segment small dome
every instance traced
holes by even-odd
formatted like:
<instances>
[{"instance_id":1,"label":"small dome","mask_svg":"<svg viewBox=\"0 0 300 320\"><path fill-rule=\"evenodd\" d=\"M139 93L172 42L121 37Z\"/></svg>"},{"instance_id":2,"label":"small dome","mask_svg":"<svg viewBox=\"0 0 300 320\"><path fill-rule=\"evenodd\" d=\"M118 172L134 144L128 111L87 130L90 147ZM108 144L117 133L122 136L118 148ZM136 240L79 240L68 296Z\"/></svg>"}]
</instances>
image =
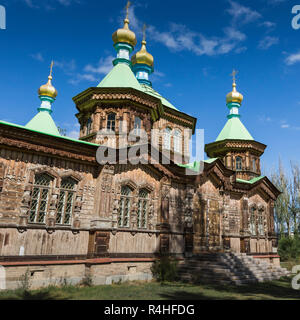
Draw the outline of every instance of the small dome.
<instances>
[{"instance_id":1,"label":"small dome","mask_svg":"<svg viewBox=\"0 0 300 320\"><path fill-rule=\"evenodd\" d=\"M120 29L113 33L112 37L114 44L119 43L125 43L129 44L134 47L137 43L136 36L134 32L129 29L129 20L127 17L124 21L124 27Z\"/></svg>"},{"instance_id":2,"label":"small dome","mask_svg":"<svg viewBox=\"0 0 300 320\"><path fill-rule=\"evenodd\" d=\"M48 82L44 85L41 86L38 91L39 96L46 96L50 97L54 99L57 97L57 91L54 86L53 86L51 82L53 76L49 75L48 80Z\"/></svg>"},{"instance_id":3,"label":"small dome","mask_svg":"<svg viewBox=\"0 0 300 320\"><path fill-rule=\"evenodd\" d=\"M236 90L236 84L234 81L233 85L233 89L232 92L228 93L226 97L226 102L227 104L230 103L234 102L237 103L241 104L243 100L243 95Z\"/></svg>"},{"instance_id":4,"label":"small dome","mask_svg":"<svg viewBox=\"0 0 300 320\"><path fill-rule=\"evenodd\" d=\"M134 55L132 56L131 60L133 65L138 64L145 64L151 67L153 67L154 63L154 59L152 55L151 54L147 52L146 46L146 42L144 39L142 42L142 46L141 50Z\"/></svg>"}]
</instances>

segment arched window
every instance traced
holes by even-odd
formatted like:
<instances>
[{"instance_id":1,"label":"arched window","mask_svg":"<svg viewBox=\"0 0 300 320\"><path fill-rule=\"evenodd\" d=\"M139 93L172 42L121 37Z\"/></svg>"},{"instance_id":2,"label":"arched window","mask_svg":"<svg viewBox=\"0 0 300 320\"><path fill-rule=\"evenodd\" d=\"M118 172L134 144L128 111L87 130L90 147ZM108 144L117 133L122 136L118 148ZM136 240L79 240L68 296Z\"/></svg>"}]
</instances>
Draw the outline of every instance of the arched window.
<instances>
[{"instance_id":1,"label":"arched window","mask_svg":"<svg viewBox=\"0 0 300 320\"><path fill-rule=\"evenodd\" d=\"M256 159L252 159L252 164L253 172L256 172L257 168L256 167Z\"/></svg>"},{"instance_id":2,"label":"arched window","mask_svg":"<svg viewBox=\"0 0 300 320\"><path fill-rule=\"evenodd\" d=\"M135 117L134 126L134 132L136 135L140 135L140 132L142 123L141 118L137 117Z\"/></svg>"},{"instance_id":3,"label":"arched window","mask_svg":"<svg viewBox=\"0 0 300 320\"><path fill-rule=\"evenodd\" d=\"M126 186L122 186L121 191L121 197L120 201L119 214L118 223L119 227L129 227L130 211L131 201L131 197L132 191L130 187Z\"/></svg>"},{"instance_id":4,"label":"arched window","mask_svg":"<svg viewBox=\"0 0 300 320\"><path fill-rule=\"evenodd\" d=\"M253 206L253 208L251 208L250 217L250 231L251 235L256 235L256 210Z\"/></svg>"},{"instance_id":5,"label":"arched window","mask_svg":"<svg viewBox=\"0 0 300 320\"><path fill-rule=\"evenodd\" d=\"M177 129L174 132L174 152L181 153L182 153L182 138L181 131Z\"/></svg>"},{"instance_id":6,"label":"arched window","mask_svg":"<svg viewBox=\"0 0 300 320\"><path fill-rule=\"evenodd\" d=\"M143 189L139 191L138 207L138 211L137 222L138 228L147 228L148 213L148 209L149 193L147 190Z\"/></svg>"},{"instance_id":7,"label":"arched window","mask_svg":"<svg viewBox=\"0 0 300 320\"><path fill-rule=\"evenodd\" d=\"M242 170L242 158L240 157L236 157L236 170Z\"/></svg>"},{"instance_id":8,"label":"arched window","mask_svg":"<svg viewBox=\"0 0 300 320\"><path fill-rule=\"evenodd\" d=\"M116 119L116 114L114 113L109 113L107 119L107 130L110 131L115 131Z\"/></svg>"},{"instance_id":9,"label":"arched window","mask_svg":"<svg viewBox=\"0 0 300 320\"><path fill-rule=\"evenodd\" d=\"M85 134L89 135L91 133L92 125L92 121L90 117L87 122L87 133Z\"/></svg>"},{"instance_id":10,"label":"arched window","mask_svg":"<svg viewBox=\"0 0 300 320\"><path fill-rule=\"evenodd\" d=\"M76 181L74 179L70 178L69 178L62 179L60 190L60 193L58 203L56 218L56 223L59 224L70 225L72 216L74 202L75 194Z\"/></svg>"},{"instance_id":11,"label":"arched window","mask_svg":"<svg viewBox=\"0 0 300 320\"><path fill-rule=\"evenodd\" d=\"M171 130L170 128L166 128L164 132L164 145L163 143L164 149L169 150L170 150L171 146Z\"/></svg>"},{"instance_id":12,"label":"arched window","mask_svg":"<svg viewBox=\"0 0 300 320\"><path fill-rule=\"evenodd\" d=\"M258 215L258 234L262 236L264 235L264 225L263 210L259 210Z\"/></svg>"},{"instance_id":13,"label":"arched window","mask_svg":"<svg viewBox=\"0 0 300 320\"><path fill-rule=\"evenodd\" d=\"M47 174L37 174L35 176L31 202L30 208L29 221L31 223L44 223L46 214L48 209L49 201L49 196L52 178Z\"/></svg>"}]
</instances>

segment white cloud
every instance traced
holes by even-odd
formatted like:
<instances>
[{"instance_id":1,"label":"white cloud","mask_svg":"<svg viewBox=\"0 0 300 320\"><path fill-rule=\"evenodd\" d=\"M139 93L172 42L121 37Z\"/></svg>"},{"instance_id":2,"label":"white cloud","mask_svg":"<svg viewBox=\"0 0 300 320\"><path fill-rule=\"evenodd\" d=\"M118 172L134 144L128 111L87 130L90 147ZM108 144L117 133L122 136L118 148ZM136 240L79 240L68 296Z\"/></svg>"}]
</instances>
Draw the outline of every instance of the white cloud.
<instances>
[{"instance_id":1,"label":"white cloud","mask_svg":"<svg viewBox=\"0 0 300 320\"><path fill-rule=\"evenodd\" d=\"M76 63L74 59L67 61L59 61L55 60L54 63L54 67L57 67L63 70L64 73L68 75L73 75L73 74L76 69Z\"/></svg>"},{"instance_id":2,"label":"white cloud","mask_svg":"<svg viewBox=\"0 0 300 320\"><path fill-rule=\"evenodd\" d=\"M113 67L112 62L114 59L114 57L110 55L105 58L101 58L99 62L96 66L89 64L84 67L84 71L88 73L105 74L109 73Z\"/></svg>"},{"instance_id":3,"label":"white cloud","mask_svg":"<svg viewBox=\"0 0 300 320\"><path fill-rule=\"evenodd\" d=\"M82 2L79 0L42 0L44 1L36 0L22 0L28 7L37 9L42 7L43 8L47 10L52 10L54 9L53 5L59 4L63 6L67 7L73 4L79 4Z\"/></svg>"},{"instance_id":4,"label":"white cloud","mask_svg":"<svg viewBox=\"0 0 300 320\"><path fill-rule=\"evenodd\" d=\"M231 7L226 11L231 15L233 19L233 23L244 24L246 24L254 21L260 18L261 18L261 14L254 10L248 7L242 5L234 1L229 1Z\"/></svg>"},{"instance_id":5,"label":"white cloud","mask_svg":"<svg viewBox=\"0 0 300 320\"><path fill-rule=\"evenodd\" d=\"M245 52L247 49L247 47L245 46L241 46L243 47L239 47L234 51L238 54Z\"/></svg>"},{"instance_id":6,"label":"white cloud","mask_svg":"<svg viewBox=\"0 0 300 320\"><path fill-rule=\"evenodd\" d=\"M276 27L276 23L269 21L265 21L261 23L260 26L263 26L267 28L272 29Z\"/></svg>"},{"instance_id":7,"label":"white cloud","mask_svg":"<svg viewBox=\"0 0 300 320\"><path fill-rule=\"evenodd\" d=\"M286 128L290 128L290 125L288 124L283 124L282 123L281 128L286 129Z\"/></svg>"},{"instance_id":8,"label":"white cloud","mask_svg":"<svg viewBox=\"0 0 300 320\"><path fill-rule=\"evenodd\" d=\"M224 31L228 38L233 40L244 41L246 39L246 35L238 30L233 28L234 27L227 27L229 28L225 28Z\"/></svg>"},{"instance_id":9,"label":"white cloud","mask_svg":"<svg viewBox=\"0 0 300 320\"><path fill-rule=\"evenodd\" d=\"M279 43L279 38L275 37L267 36L263 38L259 43L258 48L264 50L266 50L270 48L270 47Z\"/></svg>"},{"instance_id":10,"label":"white cloud","mask_svg":"<svg viewBox=\"0 0 300 320\"><path fill-rule=\"evenodd\" d=\"M236 28L232 26L223 29L224 35L221 37L215 37L213 36L209 37L201 33L190 30L184 25L176 23L170 23L168 31L161 31L152 25L148 26L147 31L147 35L151 40L162 44L172 51L190 51L197 55L207 55L209 56L226 54L233 51L236 53L240 53L246 50L244 46L242 50L237 49L241 42L245 41L246 35ZM135 14L135 6L131 6L129 13L130 27L137 35L141 35L142 24ZM237 4L234 1L233 5Z\"/></svg>"},{"instance_id":11,"label":"white cloud","mask_svg":"<svg viewBox=\"0 0 300 320\"><path fill-rule=\"evenodd\" d=\"M260 116L258 117L260 118L258 118L260 122L266 123L271 122L273 121L271 117L264 115Z\"/></svg>"},{"instance_id":12,"label":"white cloud","mask_svg":"<svg viewBox=\"0 0 300 320\"><path fill-rule=\"evenodd\" d=\"M113 67L112 62L114 58L113 56L108 56L105 58L101 58L98 63L98 64L95 65L89 64L84 67L82 72L74 72L74 69L68 74L72 77L69 81L70 84L75 85L83 81L92 82L99 82L100 80L100 76L98 75L105 75L109 73Z\"/></svg>"},{"instance_id":13,"label":"white cloud","mask_svg":"<svg viewBox=\"0 0 300 320\"><path fill-rule=\"evenodd\" d=\"M298 53L292 54L288 56L285 60L285 63L288 65L294 65L296 63L300 62L300 50Z\"/></svg>"},{"instance_id":14,"label":"white cloud","mask_svg":"<svg viewBox=\"0 0 300 320\"><path fill-rule=\"evenodd\" d=\"M44 61L44 58L42 54L41 53L37 53L35 54L31 54L30 56L35 60L42 62Z\"/></svg>"},{"instance_id":15,"label":"white cloud","mask_svg":"<svg viewBox=\"0 0 300 320\"><path fill-rule=\"evenodd\" d=\"M79 137L79 130L73 130L69 132L67 132L67 136L74 139L78 139Z\"/></svg>"}]
</instances>

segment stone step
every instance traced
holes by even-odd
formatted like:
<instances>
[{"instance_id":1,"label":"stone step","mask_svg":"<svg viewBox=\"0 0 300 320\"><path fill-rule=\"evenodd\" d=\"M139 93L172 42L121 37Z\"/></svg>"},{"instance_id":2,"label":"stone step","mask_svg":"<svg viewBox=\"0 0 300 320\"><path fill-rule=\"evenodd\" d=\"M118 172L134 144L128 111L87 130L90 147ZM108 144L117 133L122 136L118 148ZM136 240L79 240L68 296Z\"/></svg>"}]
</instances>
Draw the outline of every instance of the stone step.
<instances>
[{"instance_id":1,"label":"stone step","mask_svg":"<svg viewBox=\"0 0 300 320\"><path fill-rule=\"evenodd\" d=\"M194 257L187 259L182 263L180 265L178 274L182 281L192 281L196 279L203 281L221 283L222 281L228 283L240 284L252 282L258 282L269 281L274 279L278 279L288 273L288 270L270 264L265 261L259 260L245 254L225 253L205 253L200 256Z\"/></svg>"}]
</instances>

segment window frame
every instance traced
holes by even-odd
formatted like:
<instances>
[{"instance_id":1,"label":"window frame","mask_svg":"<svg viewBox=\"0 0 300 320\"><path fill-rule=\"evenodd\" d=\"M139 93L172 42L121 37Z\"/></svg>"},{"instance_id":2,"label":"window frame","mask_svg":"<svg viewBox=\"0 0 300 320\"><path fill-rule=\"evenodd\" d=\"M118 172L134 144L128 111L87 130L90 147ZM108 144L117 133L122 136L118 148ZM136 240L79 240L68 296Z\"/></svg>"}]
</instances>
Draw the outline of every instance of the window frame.
<instances>
[{"instance_id":1,"label":"window frame","mask_svg":"<svg viewBox=\"0 0 300 320\"><path fill-rule=\"evenodd\" d=\"M182 133L179 129L175 129L174 131L173 140L173 148L175 153L182 153Z\"/></svg>"},{"instance_id":2,"label":"window frame","mask_svg":"<svg viewBox=\"0 0 300 320\"><path fill-rule=\"evenodd\" d=\"M71 177L66 177L61 180L60 186L60 190L58 198L57 210L56 211L55 224L59 225L70 226L72 223L73 214L74 210L74 204L76 197L76 193L77 181ZM62 187L64 181L68 181L73 183L73 189L69 188L66 188ZM63 202L63 206L62 207L60 220L58 222L58 216L60 208L59 207L61 202ZM68 213L66 210L68 205L69 203L70 205L70 209ZM69 218L68 222L64 222L66 221L66 215L69 214ZM72 195L71 202L71 205L69 199L70 195ZM61 201L61 197L63 193L63 201Z\"/></svg>"},{"instance_id":3,"label":"window frame","mask_svg":"<svg viewBox=\"0 0 300 320\"><path fill-rule=\"evenodd\" d=\"M235 160L235 167L236 171L242 171L243 169L242 161L243 161L242 157L238 156L237 156ZM238 164L240 164L239 166L238 168Z\"/></svg>"},{"instance_id":4,"label":"window frame","mask_svg":"<svg viewBox=\"0 0 300 320\"><path fill-rule=\"evenodd\" d=\"M37 173L34 177L33 187L31 197L29 213L28 219L28 223L33 224L45 224L46 222L46 216L47 216L50 203L51 191L53 181L53 177L46 173ZM48 183L48 185L38 184L37 182L37 178L40 177L47 177ZM44 200L45 204L45 207L43 211L41 211L41 205ZM44 199L42 198L44 190L48 191L46 193L46 198ZM41 213L43 213L43 220L39 222ZM33 205L34 201L36 201L36 205L33 210ZM34 211L34 219L31 219L33 211ZM34 191L38 189L37 193Z\"/></svg>"},{"instance_id":5,"label":"window frame","mask_svg":"<svg viewBox=\"0 0 300 320\"><path fill-rule=\"evenodd\" d=\"M107 131L111 132L115 132L116 130L116 113L112 112L111 112L107 114L107 122L106 127ZM113 119L110 119L110 116L113 116Z\"/></svg>"},{"instance_id":6,"label":"window frame","mask_svg":"<svg viewBox=\"0 0 300 320\"><path fill-rule=\"evenodd\" d=\"M250 210L250 218L249 229L251 236L255 236L257 235L256 224L256 209L255 207L251 207Z\"/></svg>"},{"instance_id":7,"label":"window frame","mask_svg":"<svg viewBox=\"0 0 300 320\"><path fill-rule=\"evenodd\" d=\"M137 209L138 207L137 218L137 228L140 229L147 229L148 227L149 206L150 200L150 193L147 189L143 188L139 190L138 197L138 204ZM141 196L142 191L143 192L147 195L145 197Z\"/></svg>"},{"instance_id":8,"label":"window frame","mask_svg":"<svg viewBox=\"0 0 300 320\"><path fill-rule=\"evenodd\" d=\"M136 116L135 115L134 124L134 134L138 136L141 134L142 124L142 119L140 117ZM135 125L139 124L139 127Z\"/></svg>"},{"instance_id":9,"label":"window frame","mask_svg":"<svg viewBox=\"0 0 300 320\"><path fill-rule=\"evenodd\" d=\"M262 209L258 211L258 219L257 217L258 223L257 222L258 227L258 235L263 236L265 235L264 224L264 209L263 211Z\"/></svg>"},{"instance_id":10,"label":"window frame","mask_svg":"<svg viewBox=\"0 0 300 320\"><path fill-rule=\"evenodd\" d=\"M121 228L129 228L130 226L130 215L131 217L130 211L131 213L132 197L133 190L130 186L126 185L122 185L121 188L121 192L119 204L118 223L118 227ZM128 190L129 190L128 194L123 194L126 192L122 191L126 188ZM127 223L125 225L124 222L125 218L127 219Z\"/></svg>"},{"instance_id":11,"label":"window frame","mask_svg":"<svg viewBox=\"0 0 300 320\"><path fill-rule=\"evenodd\" d=\"M93 121L92 122L91 116L87 121L86 129L87 127L86 131L86 135L92 134L91 133L92 129L92 125Z\"/></svg>"},{"instance_id":12,"label":"window frame","mask_svg":"<svg viewBox=\"0 0 300 320\"><path fill-rule=\"evenodd\" d=\"M170 127L166 127L164 130L163 141L163 149L167 150L171 150L171 137L172 129Z\"/></svg>"}]
</instances>

